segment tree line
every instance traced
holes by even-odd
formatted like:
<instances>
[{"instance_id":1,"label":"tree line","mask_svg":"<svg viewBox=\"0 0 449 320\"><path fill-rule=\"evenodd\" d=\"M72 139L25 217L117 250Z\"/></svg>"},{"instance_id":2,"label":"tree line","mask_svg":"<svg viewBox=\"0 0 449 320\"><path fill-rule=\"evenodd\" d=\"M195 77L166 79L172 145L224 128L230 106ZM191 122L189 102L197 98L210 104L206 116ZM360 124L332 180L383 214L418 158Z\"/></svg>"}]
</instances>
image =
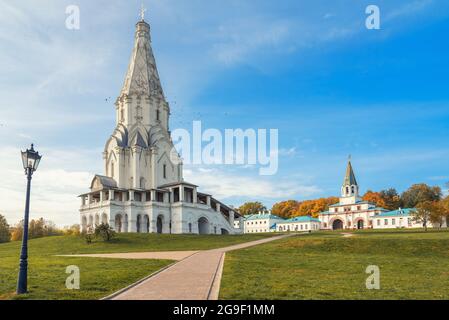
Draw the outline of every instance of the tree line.
<instances>
[{"instance_id":1,"label":"tree line","mask_svg":"<svg viewBox=\"0 0 449 320\"><path fill-rule=\"evenodd\" d=\"M34 220L34 219L29 222L29 239L41 238L42 237L65 235L79 235L80 231L80 227L76 224L69 227L65 227L62 229L58 228L52 221L42 218ZM23 235L23 228L24 224L23 220L16 224L15 226L11 227L4 216L0 214L0 243L12 241L18 241L22 239Z\"/></svg>"},{"instance_id":2,"label":"tree line","mask_svg":"<svg viewBox=\"0 0 449 320\"><path fill-rule=\"evenodd\" d=\"M443 221L445 214L449 215L449 196L443 197L442 189L437 186L432 186L422 183L413 185L400 194L393 188L382 190L377 192L369 190L362 196L362 200L370 202L379 207L389 210L396 210L400 208L415 208L422 211L420 208L426 208L428 220L432 217L438 221ZM309 215L317 218L320 212L328 211L330 206L339 202L339 197L328 197L303 201L291 200L282 201L274 204L271 209L271 213L280 217L288 219L300 216L305 216ZM263 203L258 201L254 202L247 202L240 206L238 210L243 215L255 214L269 211ZM447 186L449 189L449 182Z\"/></svg>"}]
</instances>

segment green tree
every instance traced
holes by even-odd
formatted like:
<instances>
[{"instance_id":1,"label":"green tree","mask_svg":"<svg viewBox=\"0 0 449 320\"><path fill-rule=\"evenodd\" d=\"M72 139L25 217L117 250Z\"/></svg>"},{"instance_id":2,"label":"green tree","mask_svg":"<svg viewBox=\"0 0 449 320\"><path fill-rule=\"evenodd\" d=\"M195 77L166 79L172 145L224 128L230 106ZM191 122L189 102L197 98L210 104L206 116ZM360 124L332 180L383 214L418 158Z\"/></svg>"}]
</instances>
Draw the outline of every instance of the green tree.
<instances>
[{"instance_id":1,"label":"green tree","mask_svg":"<svg viewBox=\"0 0 449 320\"><path fill-rule=\"evenodd\" d=\"M45 233L45 227L44 229L45 223L45 222L43 218L41 218L37 220L31 220L29 224L29 238L31 239L44 237Z\"/></svg>"},{"instance_id":2,"label":"green tree","mask_svg":"<svg viewBox=\"0 0 449 320\"><path fill-rule=\"evenodd\" d=\"M391 188L384 190L380 191L380 195L383 200L385 204L384 208L390 210L396 210L399 208L404 206L402 202L401 196L398 194L397 190L393 188Z\"/></svg>"},{"instance_id":3,"label":"green tree","mask_svg":"<svg viewBox=\"0 0 449 320\"><path fill-rule=\"evenodd\" d=\"M241 215L245 215L256 214L260 212L264 212L268 210L267 209L261 202L246 202L238 208L238 210Z\"/></svg>"},{"instance_id":4,"label":"green tree","mask_svg":"<svg viewBox=\"0 0 449 320\"><path fill-rule=\"evenodd\" d=\"M401 197L404 208L414 208L419 204L425 202L430 202L439 201L442 196L441 188L437 186L432 187L425 184L415 184L409 188L409 189L402 193Z\"/></svg>"},{"instance_id":5,"label":"green tree","mask_svg":"<svg viewBox=\"0 0 449 320\"><path fill-rule=\"evenodd\" d=\"M3 215L0 215L0 243L9 242L11 239L10 227L9 226L6 219Z\"/></svg>"},{"instance_id":6,"label":"green tree","mask_svg":"<svg viewBox=\"0 0 449 320\"><path fill-rule=\"evenodd\" d=\"M96 238L100 237L105 241L109 241L115 236L115 232L114 231L109 225L109 224L102 223L102 224L96 226L94 231L95 235Z\"/></svg>"}]
</instances>

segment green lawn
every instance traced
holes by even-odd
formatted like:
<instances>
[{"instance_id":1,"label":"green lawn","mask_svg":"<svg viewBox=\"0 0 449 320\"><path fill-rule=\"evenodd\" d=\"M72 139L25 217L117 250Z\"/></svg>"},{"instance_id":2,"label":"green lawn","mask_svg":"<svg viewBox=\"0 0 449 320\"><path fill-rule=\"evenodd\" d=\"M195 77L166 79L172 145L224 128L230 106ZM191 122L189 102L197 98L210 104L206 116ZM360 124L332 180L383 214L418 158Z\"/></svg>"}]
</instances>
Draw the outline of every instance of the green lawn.
<instances>
[{"instance_id":1,"label":"green lawn","mask_svg":"<svg viewBox=\"0 0 449 320\"><path fill-rule=\"evenodd\" d=\"M26 299L97 299L108 295L156 271L172 262L168 260L135 260L57 257L54 255L97 253L191 250L203 250L227 246L243 242L260 239L269 235L218 236L168 235L141 234L120 234L117 238L108 243L102 242L95 242L89 245L80 237L70 236L41 238L29 241L29 265L28 284L29 294L19 297ZM16 286L21 242L13 242L0 245L0 299L18 299L14 294ZM65 286L66 279L69 275L65 273L66 267L73 264L80 268L80 290L68 290Z\"/></svg>"},{"instance_id":2,"label":"green lawn","mask_svg":"<svg viewBox=\"0 0 449 320\"><path fill-rule=\"evenodd\" d=\"M416 230L367 231L355 232L352 238L343 238L340 233L326 232L294 237L255 247L227 253L225 262L220 295L220 299L395 299L449 299L449 232L445 231L440 232ZM380 269L380 290L367 290L365 283L368 276L365 272L368 265L377 265Z\"/></svg>"}]
</instances>

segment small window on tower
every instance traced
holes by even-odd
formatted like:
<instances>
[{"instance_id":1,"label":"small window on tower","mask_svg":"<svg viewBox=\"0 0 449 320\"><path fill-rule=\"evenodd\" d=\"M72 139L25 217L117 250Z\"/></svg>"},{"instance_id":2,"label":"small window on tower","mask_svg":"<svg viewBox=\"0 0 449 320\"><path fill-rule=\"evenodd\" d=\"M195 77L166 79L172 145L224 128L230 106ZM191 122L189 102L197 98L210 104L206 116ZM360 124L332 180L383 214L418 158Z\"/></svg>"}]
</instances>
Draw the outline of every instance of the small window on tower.
<instances>
[{"instance_id":1,"label":"small window on tower","mask_svg":"<svg viewBox=\"0 0 449 320\"><path fill-rule=\"evenodd\" d=\"M157 121L160 121L160 110L157 110L156 113L156 117Z\"/></svg>"},{"instance_id":2,"label":"small window on tower","mask_svg":"<svg viewBox=\"0 0 449 320\"><path fill-rule=\"evenodd\" d=\"M163 178L166 179L167 177L166 173L166 169L167 167L165 163L163 166Z\"/></svg>"},{"instance_id":3,"label":"small window on tower","mask_svg":"<svg viewBox=\"0 0 449 320\"><path fill-rule=\"evenodd\" d=\"M349 194L349 187L346 187L346 194Z\"/></svg>"}]
</instances>

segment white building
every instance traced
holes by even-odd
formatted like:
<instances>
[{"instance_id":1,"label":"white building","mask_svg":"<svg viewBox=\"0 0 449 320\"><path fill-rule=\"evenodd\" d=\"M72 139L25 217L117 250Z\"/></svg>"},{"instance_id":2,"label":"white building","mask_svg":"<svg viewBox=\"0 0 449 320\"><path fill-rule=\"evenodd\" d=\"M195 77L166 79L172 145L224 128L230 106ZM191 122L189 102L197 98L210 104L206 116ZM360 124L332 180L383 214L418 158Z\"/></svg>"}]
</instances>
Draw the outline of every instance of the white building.
<instances>
[{"instance_id":1,"label":"white building","mask_svg":"<svg viewBox=\"0 0 449 320\"><path fill-rule=\"evenodd\" d=\"M373 218L373 229L386 229L409 228L423 228L424 226L422 222L416 222L413 218L412 214L415 209L400 209L388 212L384 212L374 217ZM436 228L440 226L429 222L428 222L427 228ZM440 227L446 227L446 222L443 222L443 225Z\"/></svg>"},{"instance_id":2,"label":"white building","mask_svg":"<svg viewBox=\"0 0 449 320\"><path fill-rule=\"evenodd\" d=\"M376 207L376 205L366 201L363 201L359 196L359 189L351 163L349 160L347 167L345 178L341 190L341 195L339 203L329 207L329 211L319 213L319 219L321 222L321 229L328 230L353 229L366 229L373 228L373 218L377 215L388 211L383 208Z\"/></svg>"},{"instance_id":3,"label":"white building","mask_svg":"<svg viewBox=\"0 0 449 320\"><path fill-rule=\"evenodd\" d=\"M244 233L266 233L274 231L272 228L275 224L284 221L284 219L270 213L260 213L258 214L249 215L244 217Z\"/></svg>"},{"instance_id":4,"label":"white building","mask_svg":"<svg viewBox=\"0 0 449 320\"><path fill-rule=\"evenodd\" d=\"M316 231L320 230L320 226L321 224L319 219L308 216L301 216L286 220L276 223L275 228L277 232L297 232L312 231Z\"/></svg>"},{"instance_id":5,"label":"white building","mask_svg":"<svg viewBox=\"0 0 449 320\"><path fill-rule=\"evenodd\" d=\"M113 133L106 143L103 155L105 175L96 175L92 181L89 193L81 195L82 204L80 210L81 225L83 230L100 223L108 223L118 232L218 234L230 234L241 233L243 229L234 227L235 220L241 218L237 212L211 196L197 191L198 186L183 181L183 168L181 160L175 149L170 136L169 127L170 108L164 96L151 46L150 27L143 19L136 24L135 42L125 80L119 96L115 103L116 127Z\"/></svg>"}]
</instances>

